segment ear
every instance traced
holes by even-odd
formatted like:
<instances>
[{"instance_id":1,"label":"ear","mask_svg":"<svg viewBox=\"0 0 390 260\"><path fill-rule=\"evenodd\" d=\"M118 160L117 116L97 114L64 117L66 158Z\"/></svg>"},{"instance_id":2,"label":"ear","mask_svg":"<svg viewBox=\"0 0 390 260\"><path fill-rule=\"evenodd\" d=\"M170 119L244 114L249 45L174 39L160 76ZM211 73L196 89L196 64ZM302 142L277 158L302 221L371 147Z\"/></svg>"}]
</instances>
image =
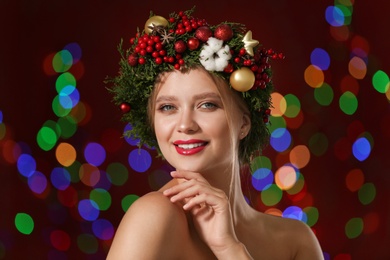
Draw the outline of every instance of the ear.
<instances>
[{"instance_id":1,"label":"ear","mask_svg":"<svg viewBox=\"0 0 390 260\"><path fill-rule=\"evenodd\" d=\"M243 114L242 119L242 124L239 133L239 139L241 140L247 136L250 130L251 126L251 122L250 118L248 114Z\"/></svg>"}]
</instances>

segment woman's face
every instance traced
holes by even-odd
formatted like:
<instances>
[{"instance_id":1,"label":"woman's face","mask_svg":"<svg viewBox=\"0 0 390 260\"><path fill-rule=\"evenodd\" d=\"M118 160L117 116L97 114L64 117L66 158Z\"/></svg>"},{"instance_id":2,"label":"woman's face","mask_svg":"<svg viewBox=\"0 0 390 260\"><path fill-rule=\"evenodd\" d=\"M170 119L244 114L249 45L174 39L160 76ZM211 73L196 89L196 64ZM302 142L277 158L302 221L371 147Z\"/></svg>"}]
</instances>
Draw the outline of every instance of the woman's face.
<instances>
[{"instance_id":1,"label":"woman's face","mask_svg":"<svg viewBox=\"0 0 390 260\"><path fill-rule=\"evenodd\" d=\"M202 70L192 70L188 73L173 72L163 79L160 88L156 96L154 116L154 127L157 140L163 155L170 164L177 169L195 171L205 174L211 170L226 169L231 164L232 152L230 134L228 123L221 97L214 82L206 72Z\"/></svg>"}]
</instances>

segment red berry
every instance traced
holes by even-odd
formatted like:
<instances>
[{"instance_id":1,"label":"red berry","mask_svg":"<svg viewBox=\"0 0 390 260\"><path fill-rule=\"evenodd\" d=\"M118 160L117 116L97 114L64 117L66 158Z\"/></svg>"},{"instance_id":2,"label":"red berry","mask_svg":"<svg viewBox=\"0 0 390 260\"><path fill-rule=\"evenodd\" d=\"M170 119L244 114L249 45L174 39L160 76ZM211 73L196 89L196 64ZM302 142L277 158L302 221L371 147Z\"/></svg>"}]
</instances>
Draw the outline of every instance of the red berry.
<instances>
[{"instance_id":1,"label":"red berry","mask_svg":"<svg viewBox=\"0 0 390 260\"><path fill-rule=\"evenodd\" d=\"M145 64L146 61L145 58L141 57L142 58L139 58L138 62L140 62L138 63L142 65Z\"/></svg>"},{"instance_id":2,"label":"red berry","mask_svg":"<svg viewBox=\"0 0 390 260\"><path fill-rule=\"evenodd\" d=\"M174 66L175 69L178 70L180 69L180 65L176 63Z\"/></svg>"},{"instance_id":3,"label":"red berry","mask_svg":"<svg viewBox=\"0 0 390 260\"><path fill-rule=\"evenodd\" d=\"M140 44L137 45L142 49L145 49L147 46L148 45L144 42L143 42Z\"/></svg>"},{"instance_id":4,"label":"red berry","mask_svg":"<svg viewBox=\"0 0 390 260\"><path fill-rule=\"evenodd\" d=\"M184 65L185 63L186 62L182 59L179 59L178 61L179 65Z\"/></svg>"},{"instance_id":5,"label":"red berry","mask_svg":"<svg viewBox=\"0 0 390 260\"><path fill-rule=\"evenodd\" d=\"M161 50L163 46L162 43L159 42L155 44L155 49L159 51L160 50Z\"/></svg>"},{"instance_id":6,"label":"red berry","mask_svg":"<svg viewBox=\"0 0 390 260\"><path fill-rule=\"evenodd\" d=\"M183 40L179 40L175 42L174 47L175 51L178 53L183 53L186 49L187 47L184 41Z\"/></svg>"},{"instance_id":7,"label":"red berry","mask_svg":"<svg viewBox=\"0 0 390 260\"><path fill-rule=\"evenodd\" d=\"M208 26L202 26L198 28L197 29L195 32L195 37L201 41L204 42L206 42L212 35L213 34L211 30Z\"/></svg>"},{"instance_id":8,"label":"red berry","mask_svg":"<svg viewBox=\"0 0 390 260\"><path fill-rule=\"evenodd\" d=\"M224 68L224 72L228 73L232 73L234 69L233 65L230 63Z\"/></svg>"},{"instance_id":9,"label":"red berry","mask_svg":"<svg viewBox=\"0 0 390 260\"><path fill-rule=\"evenodd\" d=\"M166 54L166 50L163 49L159 51L160 56L165 56Z\"/></svg>"},{"instance_id":10,"label":"red berry","mask_svg":"<svg viewBox=\"0 0 390 260\"><path fill-rule=\"evenodd\" d=\"M235 57L237 58L234 58L234 62L236 63L240 63L241 59L239 57Z\"/></svg>"},{"instance_id":11,"label":"red berry","mask_svg":"<svg viewBox=\"0 0 390 260\"><path fill-rule=\"evenodd\" d=\"M156 58L160 56L158 52L156 51L155 50L152 54L152 57Z\"/></svg>"},{"instance_id":12,"label":"red berry","mask_svg":"<svg viewBox=\"0 0 390 260\"><path fill-rule=\"evenodd\" d=\"M130 56L129 54L128 61L129 65L132 66L136 66L138 63L138 56L135 54L131 54Z\"/></svg>"},{"instance_id":13,"label":"red berry","mask_svg":"<svg viewBox=\"0 0 390 260\"><path fill-rule=\"evenodd\" d=\"M151 46L147 46L146 48L146 52L150 53L154 51L154 48Z\"/></svg>"},{"instance_id":14,"label":"red berry","mask_svg":"<svg viewBox=\"0 0 390 260\"><path fill-rule=\"evenodd\" d=\"M196 50L199 46L199 40L197 38L193 37L192 37L188 39L187 45L190 50Z\"/></svg>"},{"instance_id":15,"label":"red berry","mask_svg":"<svg viewBox=\"0 0 390 260\"><path fill-rule=\"evenodd\" d=\"M214 33L214 37L221 40L226 41L230 40L233 36L233 31L231 27L229 25L225 24L221 24L215 29Z\"/></svg>"},{"instance_id":16,"label":"red berry","mask_svg":"<svg viewBox=\"0 0 390 260\"><path fill-rule=\"evenodd\" d=\"M145 56L146 54L146 50L145 49L141 49L139 53L140 53L141 56Z\"/></svg>"},{"instance_id":17,"label":"red berry","mask_svg":"<svg viewBox=\"0 0 390 260\"><path fill-rule=\"evenodd\" d=\"M159 65L160 64L163 62L162 58L158 57L155 59L155 63Z\"/></svg>"},{"instance_id":18,"label":"red berry","mask_svg":"<svg viewBox=\"0 0 390 260\"><path fill-rule=\"evenodd\" d=\"M128 103L124 102L120 104L120 109L122 112L123 113L128 113L131 109L130 105Z\"/></svg>"},{"instance_id":19,"label":"red berry","mask_svg":"<svg viewBox=\"0 0 390 260\"><path fill-rule=\"evenodd\" d=\"M242 56L246 54L246 51L243 47L241 50L240 48L239 55Z\"/></svg>"},{"instance_id":20,"label":"red berry","mask_svg":"<svg viewBox=\"0 0 390 260\"><path fill-rule=\"evenodd\" d=\"M175 18L171 17L170 16L169 21L170 23L174 23L175 22Z\"/></svg>"},{"instance_id":21,"label":"red berry","mask_svg":"<svg viewBox=\"0 0 390 260\"><path fill-rule=\"evenodd\" d=\"M169 63L173 63L175 59L173 58L175 57L168 57L168 61Z\"/></svg>"}]
</instances>

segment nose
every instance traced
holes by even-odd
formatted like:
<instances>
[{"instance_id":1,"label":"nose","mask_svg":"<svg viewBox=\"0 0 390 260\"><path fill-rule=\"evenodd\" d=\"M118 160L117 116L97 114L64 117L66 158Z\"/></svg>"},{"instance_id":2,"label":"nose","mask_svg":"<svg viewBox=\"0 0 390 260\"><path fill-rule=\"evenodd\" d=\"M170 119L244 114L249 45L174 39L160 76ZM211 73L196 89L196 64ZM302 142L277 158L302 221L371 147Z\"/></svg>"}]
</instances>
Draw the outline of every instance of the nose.
<instances>
[{"instance_id":1,"label":"nose","mask_svg":"<svg viewBox=\"0 0 390 260\"><path fill-rule=\"evenodd\" d=\"M199 127L199 126L196 121L195 114L194 116L194 111L190 109L184 109L180 114L179 121L177 127L178 132L183 133L190 134L195 132L198 131Z\"/></svg>"}]
</instances>

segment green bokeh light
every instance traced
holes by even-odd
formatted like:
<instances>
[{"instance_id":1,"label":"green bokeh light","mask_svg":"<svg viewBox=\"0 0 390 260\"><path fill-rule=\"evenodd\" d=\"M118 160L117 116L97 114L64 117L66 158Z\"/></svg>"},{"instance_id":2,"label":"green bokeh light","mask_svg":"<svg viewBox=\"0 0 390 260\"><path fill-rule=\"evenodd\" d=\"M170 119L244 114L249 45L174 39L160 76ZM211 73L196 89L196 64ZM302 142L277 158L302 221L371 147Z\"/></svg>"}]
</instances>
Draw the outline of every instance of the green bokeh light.
<instances>
[{"instance_id":1,"label":"green bokeh light","mask_svg":"<svg viewBox=\"0 0 390 260\"><path fill-rule=\"evenodd\" d=\"M68 171L70 175L71 181L72 183L76 183L80 182L80 177L79 172L81 167L81 163L79 161L75 161L73 164L65 168L68 170Z\"/></svg>"},{"instance_id":2,"label":"green bokeh light","mask_svg":"<svg viewBox=\"0 0 390 260\"><path fill-rule=\"evenodd\" d=\"M125 184L128 179L128 176L129 174L127 169L123 164L119 163L110 163L112 164L108 165L106 172L109 177L112 184L119 186Z\"/></svg>"},{"instance_id":3,"label":"green bokeh light","mask_svg":"<svg viewBox=\"0 0 390 260\"><path fill-rule=\"evenodd\" d=\"M5 124L1 123L0 124L0 140L1 140L5 137L6 133L6 128Z\"/></svg>"},{"instance_id":4,"label":"green bokeh light","mask_svg":"<svg viewBox=\"0 0 390 260\"><path fill-rule=\"evenodd\" d=\"M67 50L61 50L54 55L52 62L53 69L58 73L65 72L70 69L73 63L73 58L71 53Z\"/></svg>"},{"instance_id":5,"label":"green bokeh light","mask_svg":"<svg viewBox=\"0 0 390 260\"><path fill-rule=\"evenodd\" d=\"M25 213L17 213L15 219L15 225L17 229L20 233L28 235L31 234L34 228L34 222L32 218L29 214Z\"/></svg>"},{"instance_id":6,"label":"green bokeh light","mask_svg":"<svg viewBox=\"0 0 390 260\"><path fill-rule=\"evenodd\" d=\"M285 116L290 118L294 118L299 114L301 107L300 101L299 100L295 95L291 94L288 94L284 96L285 99L287 104L287 108L285 114L284 114Z\"/></svg>"},{"instance_id":7,"label":"green bokeh light","mask_svg":"<svg viewBox=\"0 0 390 260\"><path fill-rule=\"evenodd\" d=\"M67 139L71 137L76 133L77 129L78 126L76 121L72 116L68 115L67 116L61 117L59 118L57 123L61 130L61 137L65 139Z\"/></svg>"},{"instance_id":8,"label":"green bokeh light","mask_svg":"<svg viewBox=\"0 0 390 260\"><path fill-rule=\"evenodd\" d=\"M281 199L283 194L282 190L275 184L273 184L267 189L262 191L261 194L261 199L265 206L273 206L280 202Z\"/></svg>"},{"instance_id":9,"label":"green bokeh light","mask_svg":"<svg viewBox=\"0 0 390 260\"><path fill-rule=\"evenodd\" d=\"M358 101L356 97L352 92L348 91L347 91L341 95L339 102L340 109L346 114L348 115L352 115L356 112L358 105Z\"/></svg>"},{"instance_id":10,"label":"green bokeh light","mask_svg":"<svg viewBox=\"0 0 390 260\"><path fill-rule=\"evenodd\" d=\"M382 93L386 93L388 90L390 86L390 81L389 77L384 71L380 70L379 70L373 75L372 82L372 83L374 87L378 92Z\"/></svg>"},{"instance_id":11,"label":"green bokeh light","mask_svg":"<svg viewBox=\"0 0 390 260\"><path fill-rule=\"evenodd\" d=\"M314 97L315 99L320 105L325 106L329 106L332 102L334 97L334 93L332 88L326 83L325 83L319 88L315 88L314 91Z\"/></svg>"},{"instance_id":12,"label":"green bokeh light","mask_svg":"<svg viewBox=\"0 0 390 260\"><path fill-rule=\"evenodd\" d=\"M51 150L56 144L58 140L57 134L56 133L52 128L45 126L44 126L38 131L37 136L37 142L39 146L42 150L47 151Z\"/></svg>"},{"instance_id":13,"label":"green bokeh light","mask_svg":"<svg viewBox=\"0 0 390 260\"><path fill-rule=\"evenodd\" d=\"M90 193L90 199L94 201L95 201L98 206L99 210L105 211L106 210L111 206L112 201L110 193L106 190L104 189L99 188L92 190Z\"/></svg>"},{"instance_id":14,"label":"green bokeh light","mask_svg":"<svg viewBox=\"0 0 390 260\"><path fill-rule=\"evenodd\" d=\"M363 186L359 189L358 194L359 200L363 205L367 205L369 204L375 199L376 195L376 189L374 184L372 183L366 183L362 185Z\"/></svg>"},{"instance_id":15,"label":"green bokeh light","mask_svg":"<svg viewBox=\"0 0 390 260\"><path fill-rule=\"evenodd\" d=\"M262 168L272 169L272 164L271 160L267 157L263 156L258 156L253 159L251 165L251 171L252 173L256 171L257 169Z\"/></svg>"},{"instance_id":16,"label":"green bokeh light","mask_svg":"<svg viewBox=\"0 0 390 260\"><path fill-rule=\"evenodd\" d=\"M346 223L345 228L345 232L346 236L350 239L358 237L362 232L363 230L363 220L360 218L352 218Z\"/></svg>"},{"instance_id":17,"label":"green bokeh light","mask_svg":"<svg viewBox=\"0 0 390 260\"><path fill-rule=\"evenodd\" d=\"M139 197L139 196L132 194L130 194L126 196L122 199L121 205L124 212L126 212L130 206L131 206L133 202L137 200Z\"/></svg>"},{"instance_id":18,"label":"green bokeh light","mask_svg":"<svg viewBox=\"0 0 390 260\"><path fill-rule=\"evenodd\" d=\"M56 90L59 95L66 86L71 86L76 87L76 80L74 76L70 73L68 72L66 72L62 74L57 78L55 85L56 85Z\"/></svg>"},{"instance_id":19,"label":"green bokeh light","mask_svg":"<svg viewBox=\"0 0 390 260\"><path fill-rule=\"evenodd\" d=\"M270 116L269 121L270 119L270 124L267 125L268 128L271 134L275 129L282 128L286 128L286 123L285 119L281 116L282 117L276 117Z\"/></svg>"},{"instance_id":20,"label":"green bokeh light","mask_svg":"<svg viewBox=\"0 0 390 260\"><path fill-rule=\"evenodd\" d=\"M93 254L97 252L99 245L98 241L96 237L90 234L82 234L77 237L77 244L80 250L85 253L88 254Z\"/></svg>"},{"instance_id":21,"label":"green bokeh light","mask_svg":"<svg viewBox=\"0 0 390 260\"><path fill-rule=\"evenodd\" d=\"M309 140L309 144L308 145L311 152L313 154L317 156L321 156L326 153L329 144L327 136L324 134L319 132L312 135Z\"/></svg>"},{"instance_id":22,"label":"green bokeh light","mask_svg":"<svg viewBox=\"0 0 390 260\"><path fill-rule=\"evenodd\" d=\"M56 116L61 117L67 116L71 111L71 108L65 108L61 105L59 97L57 94L53 100L52 105L52 109Z\"/></svg>"},{"instance_id":23,"label":"green bokeh light","mask_svg":"<svg viewBox=\"0 0 390 260\"><path fill-rule=\"evenodd\" d=\"M319 212L317 208L315 207L311 207L311 206L303 209L303 212L305 212L307 216L307 223L310 227L314 226L317 222L319 218Z\"/></svg>"}]
</instances>

